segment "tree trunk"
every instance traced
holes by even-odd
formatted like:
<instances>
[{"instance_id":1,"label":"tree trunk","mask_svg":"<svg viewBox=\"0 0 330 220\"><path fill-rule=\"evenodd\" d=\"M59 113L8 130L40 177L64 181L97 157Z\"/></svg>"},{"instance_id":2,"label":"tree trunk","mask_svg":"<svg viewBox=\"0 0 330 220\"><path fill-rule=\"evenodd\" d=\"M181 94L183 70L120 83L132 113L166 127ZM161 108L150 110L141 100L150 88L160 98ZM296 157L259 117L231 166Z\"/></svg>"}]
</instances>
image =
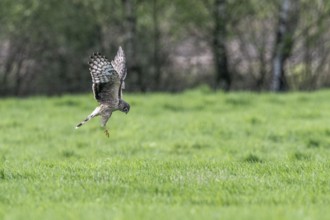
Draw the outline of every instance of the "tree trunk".
<instances>
[{"instance_id":1,"label":"tree trunk","mask_svg":"<svg viewBox=\"0 0 330 220\"><path fill-rule=\"evenodd\" d=\"M158 18L159 13L158 0L153 0L153 18L154 38L154 46L153 57L154 73L154 77L155 83L154 81L155 88L152 89L159 90L160 83L161 77L161 68L160 55L159 57L160 51L160 39L159 20L159 16Z\"/></svg>"},{"instance_id":2,"label":"tree trunk","mask_svg":"<svg viewBox=\"0 0 330 220\"><path fill-rule=\"evenodd\" d=\"M230 90L231 82L231 78L230 74L228 70L228 66L226 46L227 31L226 30L226 0L215 0L214 21L215 21L214 36L214 56L216 75L216 89L220 88L226 91Z\"/></svg>"},{"instance_id":3,"label":"tree trunk","mask_svg":"<svg viewBox=\"0 0 330 220\"><path fill-rule=\"evenodd\" d=\"M145 85L143 78L142 69L138 59L138 56L136 54L137 37L136 30L137 21L136 10L136 0L122 0L123 4L124 4L125 22L125 29L126 33L125 42L125 52L127 60L127 64L128 72L130 72L130 75L136 75L137 77L137 85L139 89L139 90L144 92L146 90Z\"/></svg>"},{"instance_id":4,"label":"tree trunk","mask_svg":"<svg viewBox=\"0 0 330 220\"><path fill-rule=\"evenodd\" d=\"M1 80L0 95L7 95L11 92L9 91L8 90L10 89L8 85L8 80L10 73L15 61L14 58L15 56L10 52L12 51L8 52L7 59L5 62L4 66L3 75Z\"/></svg>"},{"instance_id":5,"label":"tree trunk","mask_svg":"<svg viewBox=\"0 0 330 220\"><path fill-rule=\"evenodd\" d=\"M281 7L279 15L279 20L277 29L276 38L273 57L273 77L271 86L271 90L276 92L279 91L283 91L287 90L287 85L285 76L285 69L284 69L286 61L290 57L294 41L294 33L298 23L299 13L299 4L300 0L282 0Z\"/></svg>"}]
</instances>

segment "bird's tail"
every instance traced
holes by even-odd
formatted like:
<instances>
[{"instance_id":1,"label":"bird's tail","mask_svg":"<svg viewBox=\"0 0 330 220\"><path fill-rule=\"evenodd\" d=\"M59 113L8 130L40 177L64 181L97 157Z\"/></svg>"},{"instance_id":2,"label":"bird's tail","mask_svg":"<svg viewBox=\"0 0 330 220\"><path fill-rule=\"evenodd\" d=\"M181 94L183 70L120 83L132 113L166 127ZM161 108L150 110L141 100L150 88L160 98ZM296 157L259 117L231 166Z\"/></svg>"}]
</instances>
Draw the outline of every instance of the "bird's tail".
<instances>
[{"instance_id":1,"label":"bird's tail","mask_svg":"<svg viewBox=\"0 0 330 220\"><path fill-rule=\"evenodd\" d=\"M87 117L87 118L78 124L77 125L75 128L77 129L90 120L99 114L99 112L100 108L98 107L88 116Z\"/></svg>"},{"instance_id":2,"label":"bird's tail","mask_svg":"<svg viewBox=\"0 0 330 220\"><path fill-rule=\"evenodd\" d=\"M92 118L90 114L87 118L78 124L77 125L75 128L77 129L84 124L89 121L89 120L93 118L93 116Z\"/></svg>"}]
</instances>

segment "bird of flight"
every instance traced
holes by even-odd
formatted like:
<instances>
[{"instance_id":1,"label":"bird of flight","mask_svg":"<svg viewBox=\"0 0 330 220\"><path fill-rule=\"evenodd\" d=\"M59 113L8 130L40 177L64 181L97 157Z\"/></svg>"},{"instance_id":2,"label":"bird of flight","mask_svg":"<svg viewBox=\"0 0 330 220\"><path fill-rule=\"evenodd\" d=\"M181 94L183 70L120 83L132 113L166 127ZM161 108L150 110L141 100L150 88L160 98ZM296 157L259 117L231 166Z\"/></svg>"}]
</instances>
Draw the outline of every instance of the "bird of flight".
<instances>
[{"instance_id":1,"label":"bird of flight","mask_svg":"<svg viewBox=\"0 0 330 220\"><path fill-rule=\"evenodd\" d=\"M78 128L93 118L97 116L101 116L101 125L104 129L106 136L109 137L109 133L106 125L109 119L114 111L118 110L127 114L130 109L130 105L122 99L122 91L125 87L125 79L127 74L126 61L125 55L123 50L120 46L116 55L110 63L105 56L103 56L99 53L94 53L91 57L89 63L90 68L89 68L93 83L92 88L95 98L99 104L91 114L87 116L87 118L76 126L76 130Z\"/></svg>"}]
</instances>

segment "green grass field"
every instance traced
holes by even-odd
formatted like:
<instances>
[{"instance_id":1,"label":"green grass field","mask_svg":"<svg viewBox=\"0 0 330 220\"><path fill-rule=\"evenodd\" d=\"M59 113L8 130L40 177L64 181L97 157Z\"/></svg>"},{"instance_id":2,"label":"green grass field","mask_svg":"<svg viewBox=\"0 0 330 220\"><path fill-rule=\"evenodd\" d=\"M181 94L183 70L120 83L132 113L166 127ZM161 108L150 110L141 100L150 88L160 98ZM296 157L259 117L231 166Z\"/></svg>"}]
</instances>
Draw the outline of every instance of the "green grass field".
<instances>
[{"instance_id":1,"label":"green grass field","mask_svg":"<svg viewBox=\"0 0 330 220\"><path fill-rule=\"evenodd\" d=\"M86 117L97 105L91 94L78 96L38 97L23 99L8 98L0 100L0 219L252 219L330 219L330 90L310 93L266 94L244 93L214 93L205 88L177 94L129 94L124 97L132 106L128 115L118 112L114 113L108 124L110 138L105 137L97 118L75 131L74 126Z\"/></svg>"}]
</instances>

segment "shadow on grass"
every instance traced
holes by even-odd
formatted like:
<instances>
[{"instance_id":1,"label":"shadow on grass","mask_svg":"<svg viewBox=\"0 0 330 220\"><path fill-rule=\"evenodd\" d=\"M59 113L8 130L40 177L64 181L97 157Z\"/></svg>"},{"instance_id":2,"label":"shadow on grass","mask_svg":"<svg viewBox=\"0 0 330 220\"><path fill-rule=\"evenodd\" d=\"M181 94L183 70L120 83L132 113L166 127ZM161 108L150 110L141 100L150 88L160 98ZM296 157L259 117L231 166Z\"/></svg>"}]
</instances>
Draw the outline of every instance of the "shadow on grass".
<instances>
[{"instance_id":1,"label":"shadow on grass","mask_svg":"<svg viewBox=\"0 0 330 220\"><path fill-rule=\"evenodd\" d=\"M243 159L244 162L253 163L262 163L263 161L264 160L260 159L260 157L254 154L250 154Z\"/></svg>"}]
</instances>

